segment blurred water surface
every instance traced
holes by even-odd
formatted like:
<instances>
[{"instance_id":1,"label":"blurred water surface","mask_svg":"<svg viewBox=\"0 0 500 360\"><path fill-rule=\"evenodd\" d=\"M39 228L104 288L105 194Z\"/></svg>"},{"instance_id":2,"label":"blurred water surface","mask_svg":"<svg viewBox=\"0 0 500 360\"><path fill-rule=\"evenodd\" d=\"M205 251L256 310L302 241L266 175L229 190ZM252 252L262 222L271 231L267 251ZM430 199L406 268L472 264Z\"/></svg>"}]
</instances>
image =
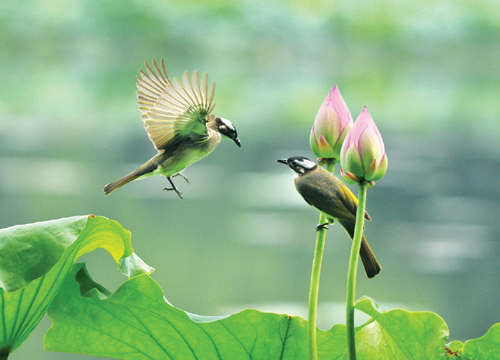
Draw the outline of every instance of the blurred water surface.
<instances>
[{"instance_id":1,"label":"blurred water surface","mask_svg":"<svg viewBox=\"0 0 500 360\"><path fill-rule=\"evenodd\" d=\"M159 2L5 1L0 6L0 65L3 71L0 89L0 227L90 213L115 219L132 232L134 249L156 271L153 275L174 305L193 313L218 316L249 308L306 316L307 297L318 214L295 193L291 172L274 160L293 155L312 156L308 143L310 128L321 103L336 82L355 119L365 104L383 135L389 160L388 173L368 192L367 209L374 220L366 225L366 235L384 269L380 275L370 281L360 272L356 294L373 296L383 309L433 310L446 320L453 339L464 340L480 336L500 318L498 299L500 295L500 229L498 223L500 191L500 5L494 2L429 1L403 4L397 1L311 2ZM184 171L192 185L176 180L186 200L162 191L167 181L159 176L132 183L104 198L102 186L133 170L156 153L144 132L135 100L137 69L153 58L165 57L169 76L180 76L184 70L208 71L210 80L216 80L216 114L233 120L244 147L224 141L213 154ZM333 225L328 232L320 291L319 326L324 329L344 320L345 283L350 242L342 229ZM42 352L42 338L51 321L46 318L11 359L83 359L87 356ZM123 281L108 253L98 251L84 258L93 277L114 291Z\"/></svg>"}]
</instances>

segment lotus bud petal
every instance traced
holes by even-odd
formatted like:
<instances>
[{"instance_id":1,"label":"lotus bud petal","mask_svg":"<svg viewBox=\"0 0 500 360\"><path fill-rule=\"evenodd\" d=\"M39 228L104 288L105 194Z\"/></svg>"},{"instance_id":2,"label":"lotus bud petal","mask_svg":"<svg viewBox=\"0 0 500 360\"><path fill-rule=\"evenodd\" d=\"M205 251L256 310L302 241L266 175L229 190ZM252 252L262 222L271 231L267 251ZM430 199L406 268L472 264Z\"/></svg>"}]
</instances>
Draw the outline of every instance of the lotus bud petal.
<instances>
[{"instance_id":1,"label":"lotus bud petal","mask_svg":"<svg viewBox=\"0 0 500 360\"><path fill-rule=\"evenodd\" d=\"M387 169L388 164L387 155L386 157L384 153L384 157L383 159L380 163L378 167L374 173L367 176L371 181L377 181L381 179L384 176Z\"/></svg>"},{"instance_id":2,"label":"lotus bud petal","mask_svg":"<svg viewBox=\"0 0 500 360\"><path fill-rule=\"evenodd\" d=\"M383 141L379 131L365 106L354 124L347 135L342 146L340 158L344 174L352 174L359 179L359 181L363 180L369 182L379 181L385 174L388 162Z\"/></svg>"},{"instance_id":3,"label":"lotus bud petal","mask_svg":"<svg viewBox=\"0 0 500 360\"><path fill-rule=\"evenodd\" d=\"M333 158L338 160L340 157L340 150L343 142L348 132L352 125L352 118L346 105L338 90L336 84L330 92L320 108L317 115L310 134L310 143L311 149L316 156L322 158Z\"/></svg>"},{"instance_id":4,"label":"lotus bud petal","mask_svg":"<svg viewBox=\"0 0 500 360\"><path fill-rule=\"evenodd\" d=\"M349 172L344 172L342 168L341 168L340 172L342 177L347 183L352 184L357 184L361 179L358 178L353 174Z\"/></svg>"},{"instance_id":5,"label":"lotus bud petal","mask_svg":"<svg viewBox=\"0 0 500 360\"><path fill-rule=\"evenodd\" d=\"M364 177L365 171L363 165L362 159L357 148L355 146L351 146L347 151L346 156L346 161L350 164L349 168L346 168L347 171L353 174L357 177L362 179Z\"/></svg>"}]
</instances>

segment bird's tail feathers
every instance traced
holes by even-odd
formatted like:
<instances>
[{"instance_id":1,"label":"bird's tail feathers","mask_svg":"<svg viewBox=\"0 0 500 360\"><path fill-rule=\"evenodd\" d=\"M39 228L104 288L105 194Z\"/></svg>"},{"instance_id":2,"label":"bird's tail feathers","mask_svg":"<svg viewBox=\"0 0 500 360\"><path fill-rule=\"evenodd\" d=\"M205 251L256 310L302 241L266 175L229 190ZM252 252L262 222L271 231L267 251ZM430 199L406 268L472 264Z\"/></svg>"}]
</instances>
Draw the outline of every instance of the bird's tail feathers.
<instances>
[{"instance_id":1,"label":"bird's tail feathers","mask_svg":"<svg viewBox=\"0 0 500 360\"><path fill-rule=\"evenodd\" d=\"M108 195L115 190L120 187L156 169L157 165L147 162L136 170L125 176L109 184L104 187L104 191L105 195Z\"/></svg>"},{"instance_id":2,"label":"bird's tail feathers","mask_svg":"<svg viewBox=\"0 0 500 360\"><path fill-rule=\"evenodd\" d=\"M372 278L378 274L382 269L380 264L377 260L364 235L363 234L360 250L360 256L365 269L366 275L367 273L368 278Z\"/></svg>"},{"instance_id":3,"label":"bird's tail feathers","mask_svg":"<svg viewBox=\"0 0 500 360\"><path fill-rule=\"evenodd\" d=\"M364 235L362 235L362 240L360 250L360 255L366 274L368 278L372 278L377 275L381 271L382 267L377 260ZM343 221L339 221L344 228L352 239L354 235L355 223L351 222Z\"/></svg>"}]
</instances>

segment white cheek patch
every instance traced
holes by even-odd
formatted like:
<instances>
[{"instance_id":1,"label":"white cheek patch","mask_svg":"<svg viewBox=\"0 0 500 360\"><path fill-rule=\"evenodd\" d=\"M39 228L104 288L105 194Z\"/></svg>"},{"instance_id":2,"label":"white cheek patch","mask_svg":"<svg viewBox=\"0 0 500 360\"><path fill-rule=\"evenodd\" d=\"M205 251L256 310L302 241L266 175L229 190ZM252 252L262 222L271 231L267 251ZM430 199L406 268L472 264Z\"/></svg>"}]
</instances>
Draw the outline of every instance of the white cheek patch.
<instances>
[{"instance_id":1,"label":"white cheek patch","mask_svg":"<svg viewBox=\"0 0 500 360\"><path fill-rule=\"evenodd\" d=\"M296 163L303 167L305 169L311 169L315 167L316 165L315 163L307 159L304 159L300 160L296 160Z\"/></svg>"},{"instance_id":2,"label":"white cheek patch","mask_svg":"<svg viewBox=\"0 0 500 360\"><path fill-rule=\"evenodd\" d=\"M228 120L224 118L220 118L221 121L225 126L233 131L237 131L236 130L232 123Z\"/></svg>"}]
</instances>

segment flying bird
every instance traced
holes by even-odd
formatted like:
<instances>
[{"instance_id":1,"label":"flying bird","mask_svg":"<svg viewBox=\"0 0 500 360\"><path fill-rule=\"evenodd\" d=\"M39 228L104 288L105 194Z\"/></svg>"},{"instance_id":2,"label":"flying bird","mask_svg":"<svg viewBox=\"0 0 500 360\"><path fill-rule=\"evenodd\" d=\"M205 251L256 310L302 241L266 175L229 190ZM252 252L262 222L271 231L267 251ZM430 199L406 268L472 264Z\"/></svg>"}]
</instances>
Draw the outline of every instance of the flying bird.
<instances>
[{"instance_id":1,"label":"flying bird","mask_svg":"<svg viewBox=\"0 0 500 360\"><path fill-rule=\"evenodd\" d=\"M182 172L187 167L211 153L219 144L222 139L231 139L241 148L241 144L234 126L229 120L211 114L215 104L213 98L215 86L214 82L208 87L208 73L203 73L200 84L198 71L194 71L190 79L187 70L182 77L182 84L176 77L171 82L166 72L163 58L161 62L161 70L153 58L154 71L145 63L147 74L143 71L139 70L141 77L137 77L137 96L139 108L146 132L158 152L155 156L134 171L118 180L106 185L104 191L106 196L118 188L136 179L141 179L154 175L164 175L172 186L163 190L174 190L182 200L182 194L173 183L172 178L179 175L189 182Z\"/></svg>"},{"instance_id":2,"label":"flying bird","mask_svg":"<svg viewBox=\"0 0 500 360\"><path fill-rule=\"evenodd\" d=\"M294 156L287 159L280 159L276 161L287 165L291 168L295 175L294 181L296 189L308 204L312 206L325 215L329 223L333 223L335 219L340 223L352 240L354 233L357 207L358 201L354 194L335 176L306 157L298 156ZM363 234L360 251L360 256L368 278L372 278L381 271L381 267ZM316 226L318 230L326 227L327 223ZM366 220L371 221L370 217L366 211L364 215Z\"/></svg>"}]
</instances>

